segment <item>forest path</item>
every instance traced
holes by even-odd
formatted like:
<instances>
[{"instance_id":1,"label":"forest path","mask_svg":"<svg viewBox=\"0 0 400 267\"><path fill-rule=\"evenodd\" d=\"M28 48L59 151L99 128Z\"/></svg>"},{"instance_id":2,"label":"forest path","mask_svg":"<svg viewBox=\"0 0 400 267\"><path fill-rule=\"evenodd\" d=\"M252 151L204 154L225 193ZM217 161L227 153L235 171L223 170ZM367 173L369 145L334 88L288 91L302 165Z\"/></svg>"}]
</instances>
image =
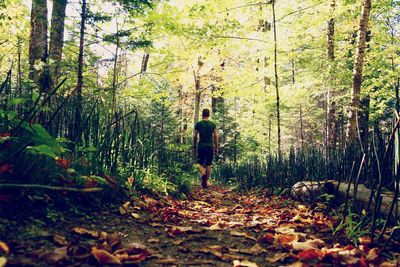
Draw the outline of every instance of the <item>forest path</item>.
<instances>
[{"instance_id":1,"label":"forest path","mask_svg":"<svg viewBox=\"0 0 400 267\"><path fill-rule=\"evenodd\" d=\"M224 187L212 185L207 189L196 186L187 200L175 200L171 198L148 196L144 195L118 206L109 203L106 210L95 211L84 216L77 216L66 212L57 224L50 225L41 220L32 219L23 226L13 230L15 234L8 230L3 241L9 245L10 252L4 256L8 261L8 266L43 266L47 265L68 266L82 266L123 264L129 266L298 266L336 266L340 265L355 266L366 266L371 262L375 267L381 259L376 248L369 247L369 238L364 238L358 247L351 246L344 238L333 237L332 229L335 220L321 213L322 206L317 205L312 208L284 198L270 197L263 191L257 191L242 193ZM0 263L2 258L0 241Z\"/></svg>"},{"instance_id":2,"label":"forest path","mask_svg":"<svg viewBox=\"0 0 400 267\"><path fill-rule=\"evenodd\" d=\"M240 193L224 187L212 186L207 189L195 187L190 197L186 200L170 200L162 203L154 199L144 198L145 205L141 205L141 209L150 210L153 214L147 222L148 226L155 227L148 232L153 236L149 237L145 241L156 257L143 262L143 266L154 266L168 264L179 266L307 266L323 263L319 266L346 265L363 266L369 262L374 262L378 258L377 249L371 249L367 247L368 240L364 240L360 248L349 246L345 238L342 244L332 233L333 219L318 211L323 208L317 205L313 209L285 198L269 197L264 191ZM143 237L133 241L143 243Z\"/></svg>"}]
</instances>

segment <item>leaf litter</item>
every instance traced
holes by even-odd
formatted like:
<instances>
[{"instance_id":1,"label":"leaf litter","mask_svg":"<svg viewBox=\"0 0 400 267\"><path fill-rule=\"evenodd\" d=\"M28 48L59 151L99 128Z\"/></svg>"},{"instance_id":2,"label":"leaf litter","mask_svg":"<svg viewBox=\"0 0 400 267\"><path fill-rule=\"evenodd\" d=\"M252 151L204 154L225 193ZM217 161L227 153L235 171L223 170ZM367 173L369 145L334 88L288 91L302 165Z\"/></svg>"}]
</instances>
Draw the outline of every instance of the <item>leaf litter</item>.
<instances>
[{"instance_id":1,"label":"leaf litter","mask_svg":"<svg viewBox=\"0 0 400 267\"><path fill-rule=\"evenodd\" d=\"M332 227L337 223L337 219L285 198L271 197L264 191L240 193L224 187L212 186L207 191L197 186L187 200L176 200L159 196L143 196L126 201L114 211L108 211L95 217L103 218L92 225L82 220L67 231L46 229L53 235L41 237L56 246L52 249L43 247L28 253L26 243L15 241L8 244L0 240L0 263L16 266L22 263L44 262L52 265L63 266L84 264L89 265L119 265L162 266L242 266L246 267L263 266L397 266L394 262L386 261L378 248L374 247L369 237L359 237L359 245L353 245L343 237L336 240L332 233ZM26 256L24 260L17 258L22 255Z\"/></svg>"}]
</instances>

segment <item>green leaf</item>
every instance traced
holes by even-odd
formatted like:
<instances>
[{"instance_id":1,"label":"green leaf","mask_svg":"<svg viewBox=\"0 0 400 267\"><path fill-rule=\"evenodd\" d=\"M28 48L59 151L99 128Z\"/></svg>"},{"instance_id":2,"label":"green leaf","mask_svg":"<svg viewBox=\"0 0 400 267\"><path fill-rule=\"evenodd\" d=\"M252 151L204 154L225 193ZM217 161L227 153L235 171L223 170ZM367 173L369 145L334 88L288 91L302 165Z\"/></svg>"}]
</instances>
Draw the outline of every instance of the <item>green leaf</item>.
<instances>
[{"instance_id":1,"label":"green leaf","mask_svg":"<svg viewBox=\"0 0 400 267\"><path fill-rule=\"evenodd\" d=\"M34 154L47 156L53 158L57 157L57 154L55 154L51 147L50 147L46 145L42 144L43 145L33 146L27 147L27 150L32 153Z\"/></svg>"},{"instance_id":2,"label":"green leaf","mask_svg":"<svg viewBox=\"0 0 400 267\"><path fill-rule=\"evenodd\" d=\"M31 138L37 146L38 145L46 145L50 147L53 151L54 153L58 154L62 152L62 148L59 143L53 138L50 135L44 128L44 127L39 124L34 124L30 126L27 124L23 124L24 129L25 129L32 134Z\"/></svg>"},{"instance_id":3,"label":"green leaf","mask_svg":"<svg viewBox=\"0 0 400 267\"><path fill-rule=\"evenodd\" d=\"M12 105L18 105L26 103L29 100L26 98L13 98L15 99L10 99L9 104Z\"/></svg>"}]
</instances>

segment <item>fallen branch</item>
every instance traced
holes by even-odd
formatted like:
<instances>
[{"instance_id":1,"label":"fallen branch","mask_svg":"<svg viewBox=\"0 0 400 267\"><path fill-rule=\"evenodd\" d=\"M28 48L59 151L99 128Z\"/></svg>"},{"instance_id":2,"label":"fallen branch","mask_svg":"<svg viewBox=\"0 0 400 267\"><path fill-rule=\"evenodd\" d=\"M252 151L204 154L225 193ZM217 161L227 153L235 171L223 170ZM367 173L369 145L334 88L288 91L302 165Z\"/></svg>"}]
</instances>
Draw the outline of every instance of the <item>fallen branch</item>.
<instances>
[{"instance_id":1,"label":"fallen branch","mask_svg":"<svg viewBox=\"0 0 400 267\"><path fill-rule=\"evenodd\" d=\"M90 188L72 188L64 187L50 186L34 184L0 184L0 190L7 189L37 189L53 191L65 191L74 192L87 193L98 192L104 190L101 188L96 187Z\"/></svg>"}]
</instances>

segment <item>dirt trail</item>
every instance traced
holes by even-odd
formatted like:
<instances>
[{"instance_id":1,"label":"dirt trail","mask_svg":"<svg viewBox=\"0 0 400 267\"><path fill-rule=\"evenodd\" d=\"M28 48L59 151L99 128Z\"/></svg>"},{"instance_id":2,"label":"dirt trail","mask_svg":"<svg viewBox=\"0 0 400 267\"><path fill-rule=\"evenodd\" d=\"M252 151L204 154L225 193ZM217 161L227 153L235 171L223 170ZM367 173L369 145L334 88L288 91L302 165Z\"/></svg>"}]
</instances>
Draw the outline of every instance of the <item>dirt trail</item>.
<instances>
[{"instance_id":1,"label":"dirt trail","mask_svg":"<svg viewBox=\"0 0 400 267\"><path fill-rule=\"evenodd\" d=\"M167 198L144 196L125 203L120 207L112 207L78 219L66 216L60 223L50 226L36 227L36 234L24 237L12 235L0 240L7 244L11 252L2 254L8 261L8 266L40 266L47 265L70 266L121 264L132 266L315 266L336 266L340 265L359 266L377 265L383 260L379 256L379 250L370 246L368 237L361 239L358 247L352 246L332 236L331 230L335 220L323 214L318 206L313 209L283 198L268 197L264 192L240 194L225 187L212 186L206 190L196 186L188 200L175 200ZM26 231L31 225L27 224L16 231Z\"/></svg>"}]
</instances>

